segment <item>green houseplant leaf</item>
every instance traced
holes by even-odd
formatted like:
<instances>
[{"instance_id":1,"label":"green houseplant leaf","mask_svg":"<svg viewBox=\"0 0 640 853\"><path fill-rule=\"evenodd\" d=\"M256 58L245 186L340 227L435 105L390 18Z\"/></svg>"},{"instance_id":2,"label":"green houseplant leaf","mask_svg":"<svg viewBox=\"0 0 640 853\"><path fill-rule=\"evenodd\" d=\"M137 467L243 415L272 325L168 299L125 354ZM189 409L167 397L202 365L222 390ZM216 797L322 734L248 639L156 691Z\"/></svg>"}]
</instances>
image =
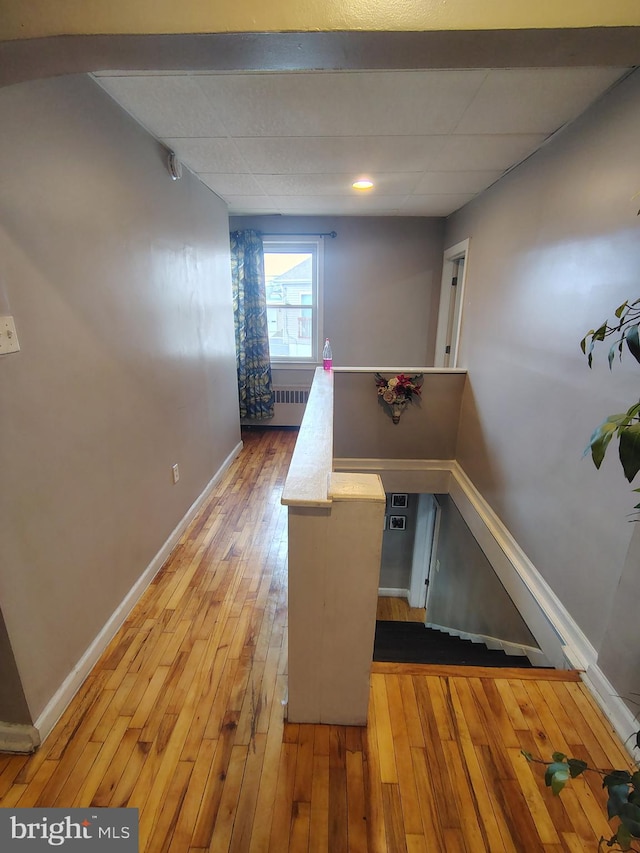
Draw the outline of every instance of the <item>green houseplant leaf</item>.
<instances>
[{"instance_id":1,"label":"green houseplant leaf","mask_svg":"<svg viewBox=\"0 0 640 853\"><path fill-rule=\"evenodd\" d=\"M620 816L622 823L626 826L629 831L631 836L635 838L640 838L640 807L632 803L628 802L621 808Z\"/></svg>"},{"instance_id":2,"label":"green houseplant leaf","mask_svg":"<svg viewBox=\"0 0 640 853\"><path fill-rule=\"evenodd\" d=\"M617 831L607 846L611 847L616 842L623 851L627 851L631 849L631 834L629 830L622 822Z\"/></svg>"},{"instance_id":3,"label":"green houseplant leaf","mask_svg":"<svg viewBox=\"0 0 640 853\"><path fill-rule=\"evenodd\" d=\"M617 785L611 785L608 789L609 796L607 802L607 813L609 821L616 816L620 816L625 805L627 805L630 788L629 784L619 784Z\"/></svg>"},{"instance_id":4,"label":"green houseplant leaf","mask_svg":"<svg viewBox=\"0 0 640 853\"><path fill-rule=\"evenodd\" d=\"M557 796L563 789L570 777L570 772L568 764L563 761L555 761L548 765L545 774L545 786L551 787L553 794Z\"/></svg>"},{"instance_id":5,"label":"green houseplant leaf","mask_svg":"<svg viewBox=\"0 0 640 853\"><path fill-rule=\"evenodd\" d=\"M618 454L626 479L631 483L640 471L640 403L631 406L626 413L611 415L593 431L584 454L590 453L594 464L597 469L601 467L608 447L615 435L619 440ZM625 341L627 350L640 365L640 298L633 301L626 300L615 309L615 320L610 324L608 320L595 329L590 329L580 342L581 350L587 357L591 369L594 345L611 336L615 336L614 342L610 347L608 353L608 362L611 370L616 353L622 361ZM640 503L634 506L634 510L640 510Z\"/></svg>"},{"instance_id":6,"label":"green houseplant leaf","mask_svg":"<svg viewBox=\"0 0 640 853\"><path fill-rule=\"evenodd\" d=\"M624 472L625 476L630 483L632 481L640 469L640 422L635 422L619 429L619 456Z\"/></svg>"},{"instance_id":7,"label":"green houseplant leaf","mask_svg":"<svg viewBox=\"0 0 640 853\"><path fill-rule=\"evenodd\" d=\"M567 768L564 770L558 770L553 776L551 783L551 788L554 795L558 796L571 776Z\"/></svg>"},{"instance_id":8,"label":"green houseplant leaf","mask_svg":"<svg viewBox=\"0 0 640 853\"><path fill-rule=\"evenodd\" d=\"M639 325L637 324L628 329L625 336L626 343L629 350L635 359L640 363L640 342Z\"/></svg>"},{"instance_id":9,"label":"green houseplant leaf","mask_svg":"<svg viewBox=\"0 0 640 853\"><path fill-rule=\"evenodd\" d=\"M609 418L596 428L590 438L588 447L586 448L585 453L590 451L595 467L599 469L606 453L607 448L617 428L617 424Z\"/></svg>"},{"instance_id":10,"label":"green houseplant leaf","mask_svg":"<svg viewBox=\"0 0 640 853\"><path fill-rule=\"evenodd\" d=\"M570 771L571 778L575 778L582 774L586 770L588 769L588 764L584 761L579 759L569 758L568 763Z\"/></svg>"}]
</instances>

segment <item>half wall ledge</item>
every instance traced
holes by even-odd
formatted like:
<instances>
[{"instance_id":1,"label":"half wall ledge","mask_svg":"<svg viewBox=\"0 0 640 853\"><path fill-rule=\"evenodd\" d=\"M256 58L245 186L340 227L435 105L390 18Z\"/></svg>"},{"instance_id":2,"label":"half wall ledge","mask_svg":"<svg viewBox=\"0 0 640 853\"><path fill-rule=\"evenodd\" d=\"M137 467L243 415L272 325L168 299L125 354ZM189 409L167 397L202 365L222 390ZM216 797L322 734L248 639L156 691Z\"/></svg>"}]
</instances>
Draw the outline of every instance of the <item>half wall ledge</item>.
<instances>
[{"instance_id":1,"label":"half wall ledge","mask_svg":"<svg viewBox=\"0 0 640 853\"><path fill-rule=\"evenodd\" d=\"M288 506L289 544L289 683L288 718L290 722L350 725L366 725L369 695L369 676L372 659L385 504L385 495L381 479L377 474L341 472L333 474L333 372L317 368L283 493L282 503Z\"/></svg>"}]
</instances>

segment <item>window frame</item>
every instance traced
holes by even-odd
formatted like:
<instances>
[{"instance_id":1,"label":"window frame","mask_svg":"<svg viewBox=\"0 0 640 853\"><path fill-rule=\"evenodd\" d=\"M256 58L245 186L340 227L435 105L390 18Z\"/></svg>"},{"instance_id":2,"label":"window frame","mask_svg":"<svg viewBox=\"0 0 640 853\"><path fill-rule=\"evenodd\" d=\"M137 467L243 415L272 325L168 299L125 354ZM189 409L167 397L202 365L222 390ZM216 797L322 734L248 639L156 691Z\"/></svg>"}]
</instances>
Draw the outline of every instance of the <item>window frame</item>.
<instances>
[{"instance_id":1,"label":"window frame","mask_svg":"<svg viewBox=\"0 0 640 853\"><path fill-rule=\"evenodd\" d=\"M271 366L292 368L316 366L321 363L323 341L323 285L324 241L320 235L283 235L263 235L263 247L265 255L270 252L275 253L303 253L308 250L312 256L312 305L288 305L284 303L277 307L303 308L311 310L312 327L311 336L311 353L310 357L290 356L275 356L270 354ZM274 306L269 304L267 299L267 308Z\"/></svg>"}]
</instances>

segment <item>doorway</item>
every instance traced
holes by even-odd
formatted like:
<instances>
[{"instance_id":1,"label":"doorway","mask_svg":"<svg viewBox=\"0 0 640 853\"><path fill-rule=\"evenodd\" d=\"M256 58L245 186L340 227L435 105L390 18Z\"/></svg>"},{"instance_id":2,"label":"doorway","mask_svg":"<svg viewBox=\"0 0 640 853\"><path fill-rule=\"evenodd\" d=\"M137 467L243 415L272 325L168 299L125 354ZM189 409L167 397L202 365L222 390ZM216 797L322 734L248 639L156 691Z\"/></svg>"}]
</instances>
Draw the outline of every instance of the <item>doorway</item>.
<instances>
[{"instance_id":1,"label":"doorway","mask_svg":"<svg viewBox=\"0 0 640 853\"><path fill-rule=\"evenodd\" d=\"M445 251L443 259L443 266L437 330L434 367L453 368L458 367L458 356L466 275L468 264L469 238L452 246Z\"/></svg>"},{"instance_id":2,"label":"doorway","mask_svg":"<svg viewBox=\"0 0 640 853\"><path fill-rule=\"evenodd\" d=\"M425 622L429 583L433 563L435 559L439 521L439 506L436 496L430 493L407 494L389 493L387 497L387 514L385 520L379 593L381 607L378 618L394 621L418 621Z\"/></svg>"}]
</instances>

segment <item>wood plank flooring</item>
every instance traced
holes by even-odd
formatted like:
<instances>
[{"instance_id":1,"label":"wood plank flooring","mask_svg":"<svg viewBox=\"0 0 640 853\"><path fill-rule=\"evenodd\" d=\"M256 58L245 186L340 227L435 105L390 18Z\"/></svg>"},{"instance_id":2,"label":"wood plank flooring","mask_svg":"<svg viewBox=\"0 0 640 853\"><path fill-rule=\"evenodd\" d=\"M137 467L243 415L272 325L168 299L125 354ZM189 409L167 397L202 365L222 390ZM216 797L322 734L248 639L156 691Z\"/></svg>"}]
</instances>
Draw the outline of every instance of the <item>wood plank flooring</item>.
<instances>
[{"instance_id":1,"label":"wood plank flooring","mask_svg":"<svg viewBox=\"0 0 640 853\"><path fill-rule=\"evenodd\" d=\"M377 613L376 619L386 621L410 621L419 622L424 624L426 619L426 612L425 608L413 608L409 606L408 602L405 598L382 596L378 598Z\"/></svg>"},{"instance_id":2,"label":"wood plank flooring","mask_svg":"<svg viewBox=\"0 0 640 853\"><path fill-rule=\"evenodd\" d=\"M368 728L286 724L285 719L287 661L286 510L278 502L296 434L291 431L252 430L244 433L245 447L39 751L33 756L0 756L0 806L132 806L140 809L141 853L193 853L313 851L319 853L418 853L422 851L546 851L552 853L597 850L599 836L609 834L598 776L575 779L559 799L544 789L542 768L526 763L521 748L546 757L556 748L604 767L629 765L628 757L574 672L491 670L376 664L372 667L370 714Z\"/></svg>"}]
</instances>

